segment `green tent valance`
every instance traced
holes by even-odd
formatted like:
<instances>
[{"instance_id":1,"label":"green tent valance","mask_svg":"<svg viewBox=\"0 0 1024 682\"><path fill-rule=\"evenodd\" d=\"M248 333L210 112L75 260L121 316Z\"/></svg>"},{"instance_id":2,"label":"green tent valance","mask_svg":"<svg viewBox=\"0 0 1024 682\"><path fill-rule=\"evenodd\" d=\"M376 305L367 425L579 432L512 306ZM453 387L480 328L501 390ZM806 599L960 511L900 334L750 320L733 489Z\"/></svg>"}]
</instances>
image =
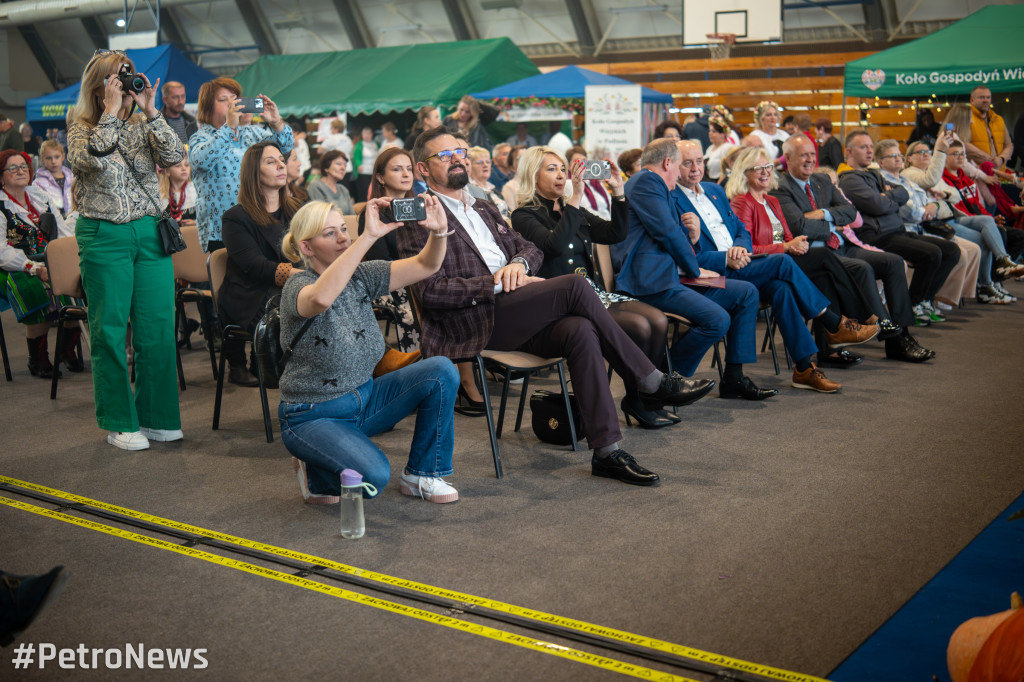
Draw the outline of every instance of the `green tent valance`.
<instances>
[{"instance_id":1,"label":"green tent valance","mask_svg":"<svg viewBox=\"0 0 1024 682\"><path fill-rule=\"evenodd\" d=\"M347 51L262 57L235 76L247 95L265 94L276 102L284 116L307 116L328 115L336 111L355 115L416 109L425 105L453 107L463 95L493 87L538 74L539 70L510 39L495 39L423 44Z\"/></svg>"},{"instance_id":2,"label":"green tent valance","mask_svg":"<svg viewBox=\"0 0 1024 682\"><path fill-rule=\"evenodd\" d=\"M1021 32L1024 27L1024 5L990 5L947 27L921 38L848 63L844 73L844 95L851 97L910 98L937 95L965 95L978 85L985 85L995 92L1024 91L1024 43L1021 39Z\"/></svg>"}]
</instances>

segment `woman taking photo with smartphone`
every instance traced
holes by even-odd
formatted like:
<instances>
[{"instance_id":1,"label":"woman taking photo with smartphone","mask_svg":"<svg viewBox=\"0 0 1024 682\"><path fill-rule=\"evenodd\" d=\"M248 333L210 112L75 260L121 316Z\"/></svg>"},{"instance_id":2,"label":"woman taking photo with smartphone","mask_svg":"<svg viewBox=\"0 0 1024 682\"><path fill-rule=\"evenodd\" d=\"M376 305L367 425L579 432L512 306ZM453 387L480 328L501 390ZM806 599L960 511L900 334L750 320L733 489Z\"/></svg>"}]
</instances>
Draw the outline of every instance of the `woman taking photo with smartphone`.
<instances>
[{"instance_id":1,"label":"woman taking photo with smartphone","mask_svg":"<svg viewBox=\"0 0 1024 682\"><path fill-rule=\"evenodd\" d=\"M252 125L253 113L244 111L241 86L231 78L221 77L203 84L199 91L197 119L200 125L199 130L190 137L188 154L197 193L196 211L201 245L208 253L222 247L222 215L238 201L239 177L242 155L255 143L271 140L287 155L294 145L293 130L284 123L275 103L263 94L258 97L263 103L262 119L270 129L261 125Z\"/></svg>"},{"instance_id":2,"label":"woman taking photo with smartphone","mask_svg":"<svg viewBox=\"0 0 1024 682\"><path fill-rule=\"evenodd\" d=\"M98 50L84 68L78 101L68 114L69 159L76 179L74 196L80 215L76 227L83 287L91 304L88 308L95 407L99 427L110 432L106 442L125 450L148 449L150 440L169 441L182 439L175 359L173 266L158 234L159 194L156 168L177 165L185 156L181 141L155 106L155 86L143 74L134 74L134 65L123 52ZM136 379L133 392L128 373L125 349L128 323L132 324ZM126 90L119 75L132 75L144 85L140 92Z\"/></svg>"}]
</instances>

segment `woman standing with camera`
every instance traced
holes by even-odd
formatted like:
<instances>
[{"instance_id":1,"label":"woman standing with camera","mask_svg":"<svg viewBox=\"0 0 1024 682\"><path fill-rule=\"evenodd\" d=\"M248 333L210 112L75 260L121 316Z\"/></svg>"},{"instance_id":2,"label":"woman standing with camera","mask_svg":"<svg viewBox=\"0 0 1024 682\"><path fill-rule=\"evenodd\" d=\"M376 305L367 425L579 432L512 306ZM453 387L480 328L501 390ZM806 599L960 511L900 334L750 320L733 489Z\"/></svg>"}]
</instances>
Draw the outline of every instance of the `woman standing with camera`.
<instances>
[{"instance_id":1,"label":"woman standing with camera","mask_svg":"<svg viewBox=\"0 0 1024 682\"><path fill-rule=\"evenodd\" d=\"M159 217L157 166L170 167L184 159L184 150L178 137L155 106L155 86L142 74L134 74L134 64L123 52L99 50L84 68L78 101L68 115L69 159L76 178L74 195L80 214L76 227L83 285L88 298L94 395L98 425L109 432L107 442L126 451L147 449L150 440L169 441L182 439L176 379L174 327L174 293L172 260L164 251L158 228ZM136 379L133 393L129 378L125 348L128 322L132 324ZM132 115L138 106L143 115Z\"/></svg>"}]
</instances>

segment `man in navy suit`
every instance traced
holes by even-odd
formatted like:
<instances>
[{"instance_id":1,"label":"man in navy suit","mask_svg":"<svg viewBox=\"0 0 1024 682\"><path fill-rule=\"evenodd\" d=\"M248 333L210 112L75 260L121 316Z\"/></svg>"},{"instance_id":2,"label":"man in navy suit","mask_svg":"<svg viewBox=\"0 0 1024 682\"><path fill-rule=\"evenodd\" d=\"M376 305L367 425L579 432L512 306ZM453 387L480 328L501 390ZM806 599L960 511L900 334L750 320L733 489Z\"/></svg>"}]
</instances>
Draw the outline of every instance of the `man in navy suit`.
<instances>
[{"instance_id":1,"label":"man in navy suit","mask_svg":"<svg viewBox=\"0 0 1024 682\"><path fill-rule=\"evenodd\" d=\"M725 334L727 339L725 378L720 388L721 397L760 400L776 395L778 390L758 388L742 371L743 364L756 361L755 327L759 296L756 287L744 281L726 280L724 288L690 287L680 283L680 277L717 279L718 273L702 269L669 194L679 178L680 155L673 139L658 139L647 145L641 158L642 170L632 176L625 186L629 207L629 231L626 241L612 247L616 259L623 262L616 282L618 288L661 310L686 317L694 325L671 349L673 368L686 376L692 376L708 349ZM686 218L690 225L696 224L696 215Z\"/></svg>"}]
</instances>

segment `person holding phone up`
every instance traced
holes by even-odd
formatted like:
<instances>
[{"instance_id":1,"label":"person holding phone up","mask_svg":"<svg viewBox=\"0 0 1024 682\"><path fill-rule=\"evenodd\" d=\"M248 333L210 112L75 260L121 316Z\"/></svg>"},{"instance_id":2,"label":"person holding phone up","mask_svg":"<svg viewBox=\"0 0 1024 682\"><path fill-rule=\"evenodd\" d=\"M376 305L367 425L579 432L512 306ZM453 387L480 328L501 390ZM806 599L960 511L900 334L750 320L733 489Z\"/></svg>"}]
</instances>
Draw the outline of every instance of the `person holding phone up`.
<instances>
[{"instance_id":1,"label":"person holding phone up","mask_svg":"<svg viewBox=\"0 0 1024 682\"><path fill-rule=\"evenodd\" d=\"M257 142L272 141L286 157L294 145L293 131L284 122L274 102L262 93L251 100L241 97L242 89L238 82L231 78L221 77L203 84L199 92L197 118L201 128L189 138L188 154L197 193L196 210L201 245L205 251L210 252L223 247L222 235L222 217L224 212L236 204L238 199L241 159L246 150ZM253 114L258 111L258 103L262 104L262 120L268 127L252 125Z\"/></svg>"}]
</instances>

